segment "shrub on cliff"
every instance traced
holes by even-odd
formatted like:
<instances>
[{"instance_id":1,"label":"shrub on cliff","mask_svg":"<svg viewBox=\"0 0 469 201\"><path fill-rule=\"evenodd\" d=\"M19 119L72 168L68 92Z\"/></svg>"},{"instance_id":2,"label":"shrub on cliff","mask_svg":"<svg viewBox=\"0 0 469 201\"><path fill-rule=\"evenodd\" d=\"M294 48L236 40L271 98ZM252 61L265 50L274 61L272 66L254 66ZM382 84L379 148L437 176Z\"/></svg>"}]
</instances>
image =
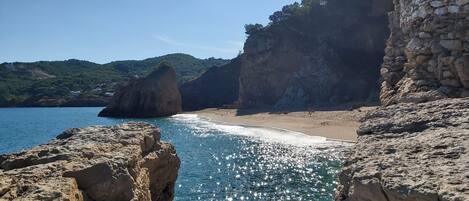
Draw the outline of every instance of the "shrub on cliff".
<instances>
[{"instance_id":1,"label":"shrub on cliff","mask_svg":"<svg viewBox=\"0 0 469 201\"><path fill-rule=\"evenodd\" d=\"M245 33L248 35L250 35L259 31L262 30L263 26L264 25L258 24L246 24L245 27Z\"/></svg>"}]
</instances>

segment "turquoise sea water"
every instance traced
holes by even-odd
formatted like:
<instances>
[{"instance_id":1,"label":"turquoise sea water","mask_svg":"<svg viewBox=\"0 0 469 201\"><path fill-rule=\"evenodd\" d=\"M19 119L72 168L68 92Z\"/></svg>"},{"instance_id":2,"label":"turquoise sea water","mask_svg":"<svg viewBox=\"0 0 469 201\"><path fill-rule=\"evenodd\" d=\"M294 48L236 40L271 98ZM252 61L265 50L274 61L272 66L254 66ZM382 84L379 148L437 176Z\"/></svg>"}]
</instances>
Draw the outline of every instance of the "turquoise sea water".
<instances>
[{"instance_id":1,"label":"turquoise sea water","mask_svg":"<svg viewBox=\"0 0 469 201\"><path fill-rule=\"evenodd\" d=\"M175 146L182 163L176 187L176 200L312 200L325 201L332 200L338 172L343 151L347 144L326 141L324 138L307 136L300 133L255 127L246 127L212 123L194 115L184 114L166 118L148 119L144 121L160 126L162 130L162 139L171 143ZM73 127L83 127L91 125L112 125L133 120L124 119L98 118L97 114L101 108L6 108L0 110L0 154L13 152L47 142L65 129Z\"/></svg>"}]
</instances>

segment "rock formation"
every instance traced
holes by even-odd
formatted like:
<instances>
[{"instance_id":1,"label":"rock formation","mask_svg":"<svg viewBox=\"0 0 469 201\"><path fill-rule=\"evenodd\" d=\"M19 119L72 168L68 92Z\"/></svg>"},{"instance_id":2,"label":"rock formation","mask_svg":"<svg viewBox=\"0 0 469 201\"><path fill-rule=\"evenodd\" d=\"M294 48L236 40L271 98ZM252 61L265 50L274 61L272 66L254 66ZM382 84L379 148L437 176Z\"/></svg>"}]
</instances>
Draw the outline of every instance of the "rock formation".
<instances>
[{"instance_id":1,"label":"rock formation","mask_svg":"<svg viewBox=\"0 0 469 201\"><path fill-rule=\"evenodd\" d=\"M114 96L109 106L108 106L99 113L99 116L104 117L130 117L141 118L160 117L173 115L181 111L181 96L178 87L177 87L176 74L173 68L163 63L149 75L144 78L133 80L130 81L128 85L120 89Z\"/></svg>"},{"instance_id":2,"label":"rock formation","mask_svg":"<svg viewBox=\"0 0 469 201\"><path fill-rule=\"evenodd\" d=\"M468 16L469 10L469 1L465 0L416 0L402 1L394 0L395 9L390 14L390 20L391 35L387 43L386 52L381 70L383 80L380 98L382 103L386 105L402 102L421 102L439 99L447 97L462 97L469 96L469 20Z\"/></svg>"},{"instance_id":3,"label":"rock formation","mask_svg":"<svg viewBox=\"0 0 469 201\"><path fill-rule=\"evenodd\" d=\"M180 162L173 146L160 141L160 130L152 125L141 123L129 123L110 127L96 126L80 129L70 129L57 136L57 139L24 152L4 155L0 155L0 200L69 200L80 201L84 200L115 201L142 200L140 201L172 200L174 196L174 188Z\"/></svg>"},{"instance_id":4,"label":"rock formation","mask_svg":"<svg viewBox=\"0 0 469 201\"><path fill-rule=\"evenodd\" d=\"M448 99L419 104L413 103L399 104L379 109L370 113L363 119L363 123L358 131L359 141L352 151L351 156L345 164L340 177L340 183L336 197L336 201L460 201L469 200L469 98L463 99Z\"/></svg>"},{"instance_id":5,"label":"rock formation","mask_svg":"<svg viewBox=\"0 0 469 201\"><path fill-rule=\"evenodd\" d=\"M334 106L342 103L377 101L379 84L379 67L382 63L384 53L385 41L388 35L387 20L387 10L391 9L392 3L386 0L364 0L346 1L340 0L318 1L311 1L305 0L301 5L295 4L288 6L271 16L272 21L269 26L248 32L250 34L245 44L240 77L240 89L239 100L242 107L264 107L286 108L312 106Z\"/></svg>"},{"instance_id":6,"label":"rock formation","mask_svg":"<svg viewBox=\"0 0 469 201\"><path fill-rule=\"evenodd\" d=\"M340 176L340 182L336 196L336 201L458 201L469 200L469 126L469 98L461 98L469 95L469 14L469 0L450 0L446 1L434 0L394 0L394 10L389 14L391 34L388 40L381 72L383 82L380 95L381 102L386 106L367 114L358 132L358 142L351 152L351 156L345 163Z\"/></svg>"},{"instance_id":7,"label":"rock formation","mask_svg":"<svg viewBox=\"0 0 469 201\"><path fill-rule=\"evenodd\" d=\"M182 96L182 108L186 111L191 111L206 108L218 107L235 102L238 98L239 86L240 60L239 58L235 58L229 63L223 66L217 67L213 67L197 78L188 82L187 82L180 87L180 91Z\"/></svg>"}]
</instances>

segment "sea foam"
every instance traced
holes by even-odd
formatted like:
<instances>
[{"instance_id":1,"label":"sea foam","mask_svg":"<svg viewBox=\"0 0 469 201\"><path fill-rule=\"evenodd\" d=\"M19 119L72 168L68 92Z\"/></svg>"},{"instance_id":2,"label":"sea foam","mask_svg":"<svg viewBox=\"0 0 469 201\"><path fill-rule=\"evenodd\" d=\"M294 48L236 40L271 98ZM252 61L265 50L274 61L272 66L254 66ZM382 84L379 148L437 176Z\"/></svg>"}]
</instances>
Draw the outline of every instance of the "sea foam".
<instances>
[{"instance_id":1,"label":"sea foam","mask_svg":"<svg viewBox=\"0 0 469 201\"><path fill-rule=\"evenodd\" d=\"M259 141L271 143L276 143L297 146L345 146L349 144L335 141L331 141L324 137L307 135L303 133L277 128L262 127L241 125L235 125L219 122L214 122L200 117L196 114L178 114L171 117L172 120L184 122L194 129L199 130L216 130L220 131L224 134L230 135L243 136Z\"/></svg>"}]
</instances>

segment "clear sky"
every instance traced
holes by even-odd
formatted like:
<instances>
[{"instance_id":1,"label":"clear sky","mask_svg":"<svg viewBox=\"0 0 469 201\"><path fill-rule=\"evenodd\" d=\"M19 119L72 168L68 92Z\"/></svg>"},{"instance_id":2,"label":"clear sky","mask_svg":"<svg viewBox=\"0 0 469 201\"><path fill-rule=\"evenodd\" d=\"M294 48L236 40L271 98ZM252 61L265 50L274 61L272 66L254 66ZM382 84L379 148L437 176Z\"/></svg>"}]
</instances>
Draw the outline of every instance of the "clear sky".
<instances>
[{"instance_id":1,"label":"clear sky","mask_svg":"<svg viewBox=\"0 0 469 201\"><path fill-rule=\"evenodd\" d=\"M241 49L246 37L244 31L244 24L251 23L267 24L270 13L281 9L283 5L292 3L296 0L119 0L0 0L0 63L17 61L62 60L73 58L87 60L99 63L104 63L115 60L142 59L172 53L187 53L200 58L216 57L221 58L234 58Z\"/></svg>"}]
</instances>

